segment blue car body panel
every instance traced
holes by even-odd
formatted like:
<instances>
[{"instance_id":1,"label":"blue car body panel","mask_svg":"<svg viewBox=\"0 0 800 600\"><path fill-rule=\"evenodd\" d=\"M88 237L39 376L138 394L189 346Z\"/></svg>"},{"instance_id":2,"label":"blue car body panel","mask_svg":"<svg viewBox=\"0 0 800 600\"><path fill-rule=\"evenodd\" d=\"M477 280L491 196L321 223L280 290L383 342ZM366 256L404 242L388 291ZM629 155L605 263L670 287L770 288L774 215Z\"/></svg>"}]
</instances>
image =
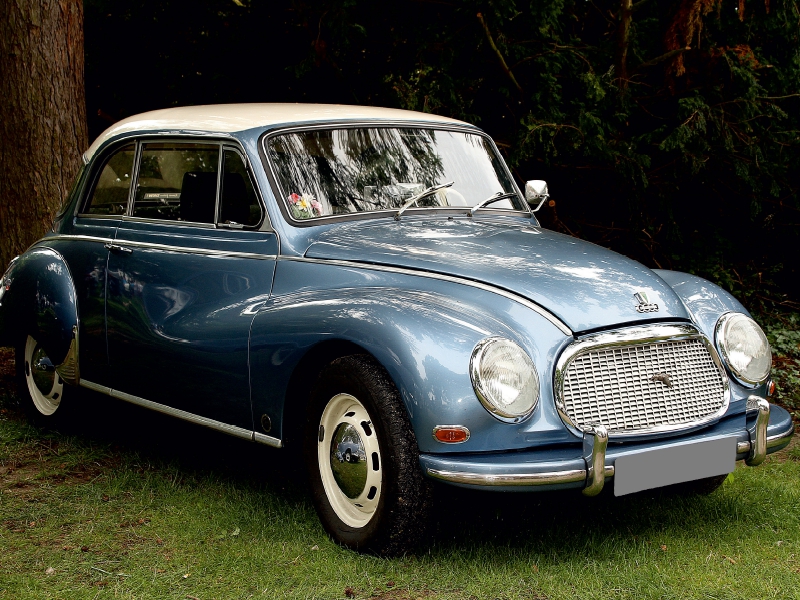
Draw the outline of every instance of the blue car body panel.
<instances>
[{"instance_id":1,"label":"blue car body panel","mask_svg":"<svg viewBox=\"0 0 800 600\"><path fill-rule=\"evenodd\" d=\"M643 265L601 247L537 227L494 222L479 218L430 219L407 217L400 221L385 219L347 224L324 233L304 254L309 257L380 263L449 274L486 282L517 293L528 298L555 314L576 333L615 325L652 320L653 316L687 321L689 316L670 286ZM659 308L658 314L637 312L634 294L643 291Z\"/></svg>"}]
</instances>

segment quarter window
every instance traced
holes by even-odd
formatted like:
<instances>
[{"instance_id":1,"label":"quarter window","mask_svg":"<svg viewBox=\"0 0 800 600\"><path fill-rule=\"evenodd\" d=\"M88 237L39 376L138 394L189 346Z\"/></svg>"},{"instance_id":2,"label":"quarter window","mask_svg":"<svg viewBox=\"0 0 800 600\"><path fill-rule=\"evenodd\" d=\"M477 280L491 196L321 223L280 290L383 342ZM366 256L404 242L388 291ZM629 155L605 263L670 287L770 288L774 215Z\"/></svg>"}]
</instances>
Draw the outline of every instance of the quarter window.
<instances>
[{"instance_id":1,"label":"quarter window","mask_svg":"<svg viewBox=\"0 0 800 600\"><path fill-rule=\"evenodd\" d=\"M97 181L90 200L87 213L97 215L123 215L126 211L135 155L135 147L133 143L125 146L112 155L105 164Z\"/></svg>"},{"instance_id":2,"label":"quarter window","mask_svg":"<svg viewBox=\"0 0 800 600\"><path fill-rule=\"evenodd\" d=\"M223 224L233 225L254 226L260 222L262 213L256 194L242 158L238 152L231 150L224 150L224 165L219 222Z\"/></svg>"}]
</instances>

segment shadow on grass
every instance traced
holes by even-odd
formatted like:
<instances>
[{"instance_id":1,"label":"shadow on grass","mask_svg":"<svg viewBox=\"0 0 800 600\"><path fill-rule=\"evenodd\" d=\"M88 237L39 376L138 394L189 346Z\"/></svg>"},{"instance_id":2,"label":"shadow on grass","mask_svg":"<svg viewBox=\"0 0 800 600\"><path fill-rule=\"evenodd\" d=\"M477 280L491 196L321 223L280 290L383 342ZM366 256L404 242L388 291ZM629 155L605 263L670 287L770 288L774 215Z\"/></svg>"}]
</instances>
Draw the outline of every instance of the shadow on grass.
<instances>
[{"instance_id":1,"label":"shadow on grass","mask_svg":"<svg viewBox=\"0 0 800 600\"><path fill-rule=\"evenodd\" d=\"M748 518L759 509L757 494L743 496L724 490L709 497L683 497L655 491L615 499L611 488L594 498L584 498L578 491L539 493L477 492L436 484L431 539L420 549L420 553L447 554L464 550L490 553L499 548L556 556L600 557L609 554L617 544L637 539L655 543L662 532L714 544L735 521L740 537L745 536ZM203 480L213 479L231 482L246 495L270 494L275 502L284 506L306 506L304 512L313 513L299 453L288 449L277 450L249 442L94 393L82 390L71 418L60 425L58 433L38 432L43 436L72 436L84 443L102 445L129 463L148 463L157 469L176 471L203 485ZM9 393L7 379L0 382L0 405L12 419L23 418L13 394Z\"/></svg>"}]
</instances>

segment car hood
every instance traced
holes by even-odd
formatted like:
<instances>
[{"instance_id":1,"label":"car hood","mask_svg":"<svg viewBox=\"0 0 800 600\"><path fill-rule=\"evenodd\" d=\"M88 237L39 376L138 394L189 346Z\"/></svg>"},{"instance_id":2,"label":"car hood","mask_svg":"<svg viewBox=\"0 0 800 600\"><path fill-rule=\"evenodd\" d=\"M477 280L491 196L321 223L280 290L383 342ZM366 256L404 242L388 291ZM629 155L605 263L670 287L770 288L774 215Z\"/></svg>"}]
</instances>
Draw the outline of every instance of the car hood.
<instances>
[{"instance_id":1,"label":"car hood","mask_svg":"<svg viewBox=\"0 0 800 600\"><path fill-rule=\"evenodd\" d=\"M337 226L324 233L306 250L305 257L354 261L402 267L462 277L506 289L529 299L554 314L575 332L662 318L690 319L683 304L666 282L648 268L619 254L587 242L538 227L486 221L482 219L424 219L406 218L401 221L359 222ZM645 292L649 304L658 304L658 312L637 312L638 301L633 294Z\"/></svg>"}]
</instances>

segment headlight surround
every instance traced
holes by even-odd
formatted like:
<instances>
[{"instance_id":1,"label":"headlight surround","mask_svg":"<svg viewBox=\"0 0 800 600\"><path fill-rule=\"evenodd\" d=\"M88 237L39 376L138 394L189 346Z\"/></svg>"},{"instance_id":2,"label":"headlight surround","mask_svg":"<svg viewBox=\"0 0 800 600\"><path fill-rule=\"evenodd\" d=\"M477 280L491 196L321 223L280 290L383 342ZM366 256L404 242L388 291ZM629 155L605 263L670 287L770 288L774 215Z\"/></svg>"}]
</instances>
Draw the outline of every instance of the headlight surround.
<instances>
[{"instance_id":1,"label":"headlight surround","mask_svg":"<svg viewBox=\"0 0 800 600\"><path fill-rule=\"evenodd\" d=\"M769 343L763 331L757 323L747 316L741 313L731 312L723 315L718 321L716 327L716 336L717 346L725 363L733 376L744 384L755 385L763 383L769 377L772 360Z\"/></svg>"},{"instance_id":2,"label":"headlight surround","mask_svg":"<svg viewBox=\"0 0 800 600\"><path fill-rule=\"evenodd\" d=\"M479 342L473 351L470 362L470 373L474 389L480 401L491 414L502 421L511 422L521 421L532 413L538 401L540 388L539 377L534 363L524 350L512 341L501 337L490 337Z\"/></svg>"}]
</instances>

